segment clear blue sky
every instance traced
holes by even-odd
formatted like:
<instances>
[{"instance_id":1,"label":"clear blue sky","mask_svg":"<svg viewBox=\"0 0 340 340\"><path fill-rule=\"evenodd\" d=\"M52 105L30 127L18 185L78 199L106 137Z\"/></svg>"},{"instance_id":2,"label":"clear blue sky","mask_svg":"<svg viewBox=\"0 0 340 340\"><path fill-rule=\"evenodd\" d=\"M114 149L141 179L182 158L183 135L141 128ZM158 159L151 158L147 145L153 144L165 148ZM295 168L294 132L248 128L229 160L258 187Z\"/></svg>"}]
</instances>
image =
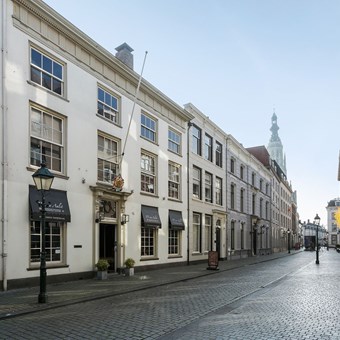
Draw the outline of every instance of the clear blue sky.
<instances>
[{"instance_id":1,"label":"clear blue sky","mask_svg":"<svg viewBox=\"0 0 340 340\"><path fill-rule=\"evenodd\" d=\"M340 146L340 0L211 0L207 1L199 0L46 0L45 2L106 49L115 54L115 47L126 41L134 50L135 71L140 72L146 50L148 52L143 77L180 105L191 102L212 120L246 147L268 145L273 107L278 117L279 133L287 159L287 175L298 195L298 210L302 221L312 220L317 212L321 216L321 224L326 224L326 206L329 200L339 196L340 186L337 180L338 159Z\"/></svg>"}]
</instances>

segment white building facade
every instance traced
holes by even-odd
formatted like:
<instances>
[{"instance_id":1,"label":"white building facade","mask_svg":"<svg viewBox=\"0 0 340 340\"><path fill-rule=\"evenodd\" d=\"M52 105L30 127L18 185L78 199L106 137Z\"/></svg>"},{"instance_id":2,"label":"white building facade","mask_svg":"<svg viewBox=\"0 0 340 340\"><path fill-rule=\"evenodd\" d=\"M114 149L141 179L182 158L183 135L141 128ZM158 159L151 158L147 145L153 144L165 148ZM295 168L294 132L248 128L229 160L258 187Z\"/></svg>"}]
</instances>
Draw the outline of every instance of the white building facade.
<instances>
[{"instance_id":1,"label":"white building facade","mask_svg":"<svg viewBox=\"0 0 340 340\"><path fill-rule=\"evenodd\" d=\"M33 185L32 175L44 161L55 177L51 191L46 194L46 200L51 203L46 216L46 242L48 277L88 277L92 275L98 258L108 258L111 271L117 271L128 256L134 258L137 266L184 262L186 254L187 195L186 190L186 131L191 115L143 79L137 99L135 99L139 75L131 69L131 64L122 61L101 47L42 2L2 0L1 45L2 112L1 129L2 158L1 179L1 278L3 289L35 282L39 274L39 258L41 243L40 211L37 202L39 194ZM131 61L131 48L124 43L117 50L117 55L124 49Z\"/></svg>"},{"instance_id":2,"label":"white building facade","mask_svg":"<svg viewBox=\"0 0 340 340\"><path fill-rule=\"evenodd\" d=\"M111 272L119 272L127 258L133 258L140 270L153 266L182 265L197 261L207 261L209 251L216 251L220 259L235 259L251 256L264 255L284 249L284 234L291 226L289 207L291 189L281 177L270 169L269 154L266 162L256 157L191 104L181 107L140 76L133 68L133 49L125 43L117 47L114 55L96 43L42 1L26 0L1 0L1 119L0 123L1 153L1 228L0 232L1 246L0 277L3 290L38 283L42 238L41 211L38 202L42 195L34 187L32 175L44 162L55 177L51 190L47 192L46 237L48 282L71 279L92 277L97 260L103 258L109 260Z\"/></svg>"},{"instance_id":3,"label":"white building facade","mask_svg":"<svg viewBox=\"0 0 340 340\"><path fill-rule=\"evenodd\" d=\"M189 132L188 148L189 152L188 165L189 172L188 189L188 210L190 230L189 237L189 261L193 261L206 260L209 251L217 251L218 257L222 259L227 257L227 240L226 181L226 134L215 124L192 104L186 104L184 109L195 117L191 122Z\"/></svg>"}]
</instances>

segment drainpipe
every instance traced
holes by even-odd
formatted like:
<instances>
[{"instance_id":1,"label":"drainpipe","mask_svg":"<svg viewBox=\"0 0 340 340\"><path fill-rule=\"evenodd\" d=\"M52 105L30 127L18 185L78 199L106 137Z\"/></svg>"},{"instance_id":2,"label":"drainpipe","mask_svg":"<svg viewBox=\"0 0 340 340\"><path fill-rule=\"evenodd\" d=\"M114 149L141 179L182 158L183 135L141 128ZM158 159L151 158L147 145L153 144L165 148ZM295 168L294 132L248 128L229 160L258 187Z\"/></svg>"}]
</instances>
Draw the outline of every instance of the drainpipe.
<instances>
[{"instance_id":1,"label":"drainpipe","mask_svg":"<svg viewBox=\"0 0 340 340\"><path fill-rule=\"evenodd\" d=\"M1 119L2 132L1 130L2 137L1 144L2 142L1 153L1 200L1 224L2 242L1 246L2 270L3 290L7 291L7 248L8 210L8 204L7 200L8 192L7 186L8 182L8 163L7 146L8 142L7 133L7 100L5 87L6 85L6 74L7 44L7 15L6 0L2 0L1 5L2 20L1 31L1 39L2 43L1 48L1 98L0 102L1 104L1 113L2 121Z\"/></svg>"},{"instance_id":2,"label":"drainpipe","mask_svg":"<svg viewBox=\"0 0 340 340\"><path fill-rule=\"evenodd\" d=\"M189 178L190 170L190 129L193 124L190 122L188 122L187 135L187 265L191 264L190 263L190 235L189 231L190 221L190 182Z\"/></svg>"},{"instance_id":3,"label":"drainpipe","mask_svg":"<svg viewBox=\"0 0 340 340\"><path fill-rule=\"evenodd\" d=\"M225 220L226 226L226 233L225 238L226 244L225 255L225 259L228 260L228 228L229 218L230 212L228 215L228 181L229 177L228 166L228 151L229 135L227 135L226 138L226 154L225 158L226 168L226 179L225 183L226 187L225 195L226 209L226 222Z\"/></svg>"}]
</instances>

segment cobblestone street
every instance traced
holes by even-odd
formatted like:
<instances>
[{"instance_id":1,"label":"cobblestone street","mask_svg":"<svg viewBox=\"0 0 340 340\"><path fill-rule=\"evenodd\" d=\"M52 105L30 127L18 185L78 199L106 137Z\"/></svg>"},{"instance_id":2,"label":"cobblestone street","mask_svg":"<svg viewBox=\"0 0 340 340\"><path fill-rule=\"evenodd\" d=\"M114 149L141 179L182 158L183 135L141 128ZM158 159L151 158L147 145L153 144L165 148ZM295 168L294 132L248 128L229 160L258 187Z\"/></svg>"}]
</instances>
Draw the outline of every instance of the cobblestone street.
<instances>
[{"instance_id":1,"label":"cobblestone street","mask_svg":"<svg viewBox=\"0 0 340 340\"><path fill-rule=\"evenodd\" d=\"M226 271L218 271L213 274L184 281L91 301L26 314L0 320L0 339L191 339L340 339L340 326L338 320L338 309L340 297L338 286L340 267L340 255L333 250L328 252L323 250L320 255L320 265L315 265L315 252L301 252L269 261L236 268Z\"/></svg>"},{"instance_id":2,"label":"cobblestone street","mask_svg":"<svg viewBox=\"0 0 340 340\"><path fill-rule=\"evenodd\" d=\"M332 249L329 253L325 251L319 266L313 262L288 275L288 276L241 300L219 309L164 338L165 339L257 339L334 339L340 339L339 309L340 301L339 285L340 256Z\"/></svg>"}]
</instances>

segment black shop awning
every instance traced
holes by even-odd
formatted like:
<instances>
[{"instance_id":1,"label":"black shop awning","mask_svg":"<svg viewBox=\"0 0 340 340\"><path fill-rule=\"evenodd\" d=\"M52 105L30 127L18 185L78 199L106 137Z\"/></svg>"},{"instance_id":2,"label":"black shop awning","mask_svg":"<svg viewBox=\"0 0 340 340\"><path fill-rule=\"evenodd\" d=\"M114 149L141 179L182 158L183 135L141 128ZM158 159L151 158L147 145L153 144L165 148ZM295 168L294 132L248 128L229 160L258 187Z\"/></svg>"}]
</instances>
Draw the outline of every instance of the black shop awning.
<instances>
[{"instance_id":1,"label":"black shop awning","mask_svg":"<svg viewBox=\"0 0 340 340\"><path fill-rule=\"evenodd\" d=\"M51 190L45 192L45 202L47 205L46 210L45 221L50 222L70 222L71 218L69 206L67 196L67 192L63 191L51 189ZM41 192L37 190L34 186L29 186L29 198L30 206L31 220L41 220L41 211L38 202L41 202L42 199Z\"/></svg>"},{"instance_id":2,"label":"black shop awning","mask_svg":"<svg viewBox=\"0 0 340 340\"><path fill-rule=\"evenodd\" d=\"M161 221L159 216L158 209L157 207L154 207L142 205L141 213L142 217L142 223L143 227L148 228L161 228Z\"/></svg>"},{"instance_id":3,"label":"black shop awning","mask_svg":"<svg viewBox=\"0 0 340 340\"><path fill-rule=\"evenodd\" d=\"M182 216L182 212L179 211L169 210L169 228L175 230L184 230L185 228L184 222Z\"/></svg>"}]
</instances>

